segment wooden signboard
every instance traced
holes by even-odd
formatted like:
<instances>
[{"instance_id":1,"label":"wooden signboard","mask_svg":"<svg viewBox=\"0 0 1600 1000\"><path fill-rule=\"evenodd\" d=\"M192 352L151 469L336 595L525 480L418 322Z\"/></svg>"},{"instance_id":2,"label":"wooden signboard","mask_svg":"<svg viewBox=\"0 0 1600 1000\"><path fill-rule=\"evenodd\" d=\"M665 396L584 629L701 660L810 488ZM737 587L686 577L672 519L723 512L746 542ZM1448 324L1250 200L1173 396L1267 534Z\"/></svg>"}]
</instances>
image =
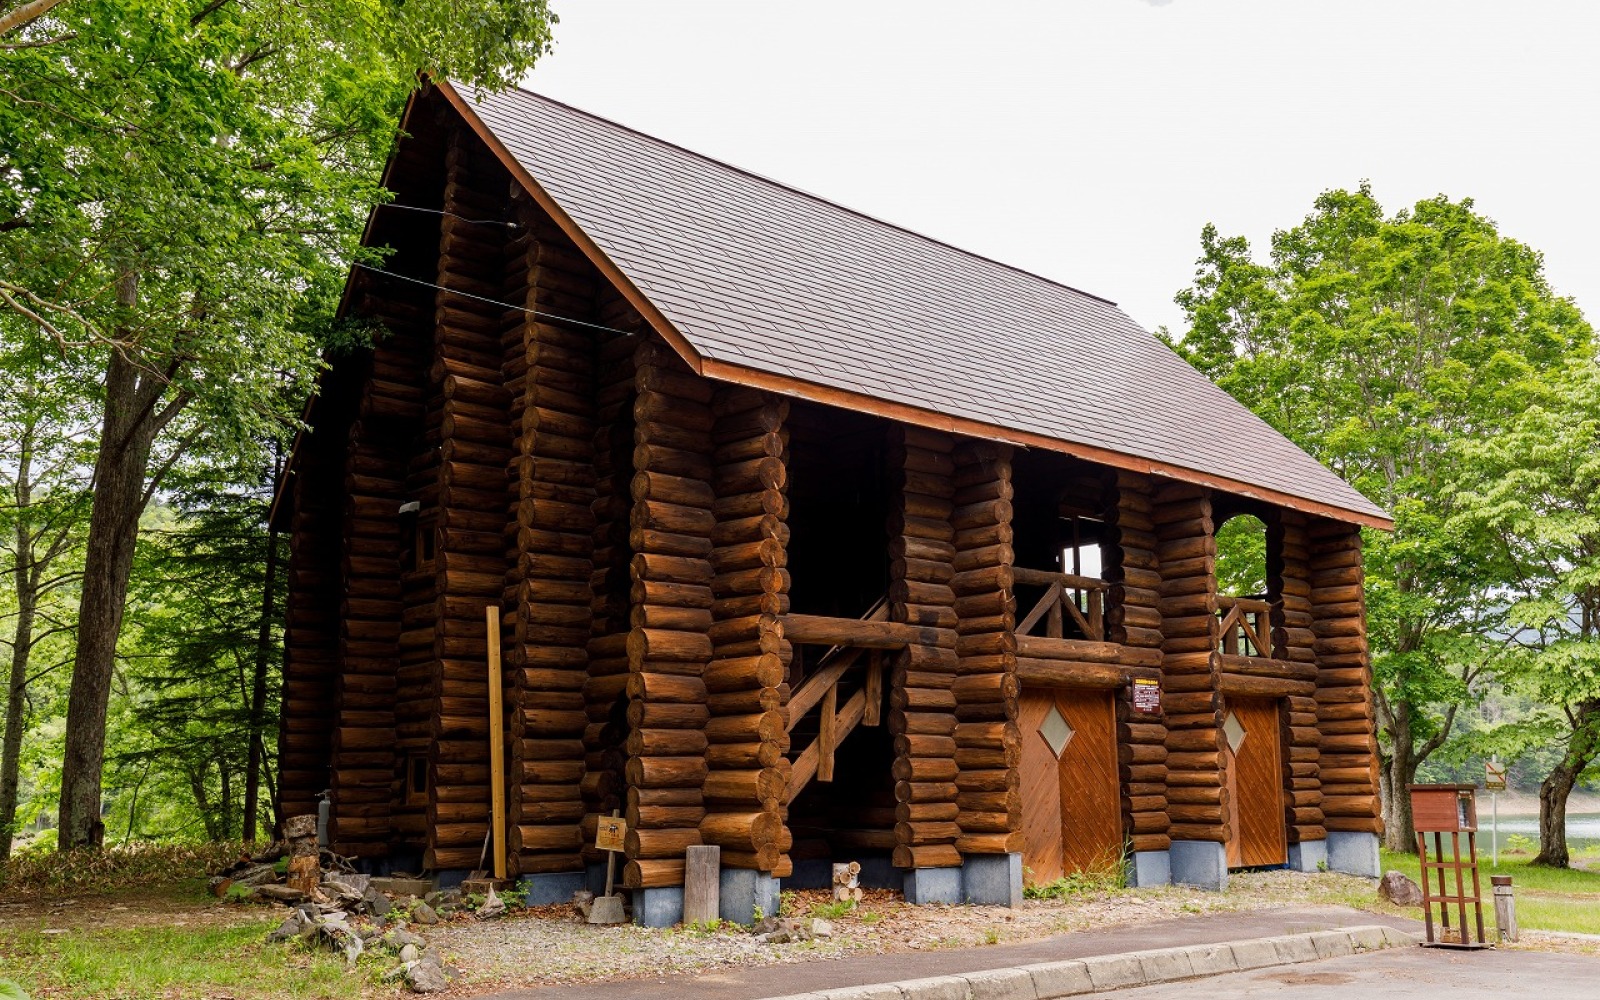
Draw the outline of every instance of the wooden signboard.
<instances>
[{"instance_id":1,"label":"wooden signboard","mask_svg":"<svg viewBox=\"0 0 1600 1000\"><path fill-rule=\"evenodd\" d=\"M1132 708L1135 713L1146 715L1161 715L1161 690L1159 682L1153 679L1135 678L1132 682Z\"/></svg>"},{"instance_id":2,"label":"wooden signboard","mask_svg":"<svg viewBox=\"0 0 1600 1000\"><path fill-rule=\"evenodd\" d=\"M612 817L601 817L599 821L595 845L597 849L612 852L624 852L627 829L627 821L623 818L614 816Z\"/></svg>"},{"instance_id":3,"label":"wooden signboard","mask_svg":"<svg viewBox=\"0 0 1600 1000\"><path fill-rule=\"evenodd\" d=\"M1413 785L1409 788L1418 848L1425 923L1425 946L1475 949L1488 947L1484 934L1480 879L1476 857L1475 838L1476 832L1475 785ZM1458 918L1454 929L1451 925L1452 905ZM1476 920L1469 924L1469 903ZM1461 851L1465 838L1466 856ZM1445 837L1449 837L1447 857ZM1434 909L1438 910L1437 928ZM1475 923L1476 939L1472 934Z\"/></svg>"}]
</instances>

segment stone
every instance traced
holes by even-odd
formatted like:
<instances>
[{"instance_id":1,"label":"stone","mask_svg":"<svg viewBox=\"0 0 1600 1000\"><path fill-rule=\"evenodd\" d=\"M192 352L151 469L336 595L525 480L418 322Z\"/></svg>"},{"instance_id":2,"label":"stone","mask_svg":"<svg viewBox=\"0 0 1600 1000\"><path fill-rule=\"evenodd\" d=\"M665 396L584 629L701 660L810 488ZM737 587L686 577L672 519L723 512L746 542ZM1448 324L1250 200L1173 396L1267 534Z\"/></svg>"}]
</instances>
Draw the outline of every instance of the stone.
<instances>
[{"instance_id":1,"label":"stone","mask_svg":"<svg viewBox=\"0 0 1600 1000\"><path fill-rule=\"evenodd\" d=\"M1369 925L1350 928L1346 930L1353 948L1357 951L1372 951L1381 950L1388 946L1382 926Z\"/></svg>"},{"instance_id":2,"label":"stone","mask_svg":"<svg viewBox=\"0 0 1600 1000\"><path fill-rule=\"evenodd\" d=\"M1187 948L1168 948L1148 951L1139 953L1139 960L1146 983L1158 983L1193 977L1194 971Z\"/></svg>"},{"instance_id":3,"label":"stone","mask_svg":"<svg viewBox=\"0 0 1600 1000\"><path fill-rule=\"evenodd\" d=\"M1373 878L1378 878L1381 873L1381 863L1379 851L1379 839L1376 834L1355 832L1330 831L1327 836L1328 868L1333 871Z\"/></svg>"},{"instance_id":4,"label":"stone","mask_svg":"<svg viewBox=\"0 0 1600 1000\"><path fill-rule=\"evenodd\" d=\"M252 894L252 898L259 901L292 905L304 900L305 894L298 889L284 885L274 883L257 887Z\"/></svg>"},{"instance_id":5,"label":"stone","mask_svg":"<svg viewBox=\"0 0 1600 1000\"><path fill-rule=\"evenodd\" d=\"M903 981L896 984L900 989L904 997L916 1000L970 1000L972 995L967 979L957 975L950 975L917 980Z\"/></svg>"},{"instance_id":6,"label":"stone","mask_svg":"<svg viewBox=\"0 0 1600 1000\"><path fill-rule=\"evenodd\" d=\"M1206 976L1219 975L1236 971L1237 967L1232 950L1227 944L1207 944L1191 946L1186 949L1193 973L1198 976Z\"/></svg>"},{"instance_id":7,"label":"stone","mask_svg":"<svg viewBox=\"0 0 1600 1000\"><path fill-rule=\"evenodd\" d=\"M1004 906L1014 908L1022 906L1023 890L1022 856L1019 852L999 855L970 855L963 857L962 882L963 901L970 904Z\"/></svg>"},{"instance_id":8,"label":"stone","mask_svg":"<svg viewBox=\"0 0 1600 1000\"><path fill-rule=\"evenodd\" d=\"M1087 969L1082 961L1059 961L1039 964L1025 967L1033 979L1037 995L1042 998L1051 998L1077 995L1092 992L1094 988Z\"/></svg>"},{"instance_id":9,"label":"stone","mask_svg":"<svg viewBox=\"0 0 1600 1000\"><path fill-rule=\"evenodd\" d=\"M390 913L393 907L387 896L382 892L369 888L362 898L362 902L367 910L375 916L382 917Z\"/></svg>"},{"instance_id":10,"label":"stone","mask_svg":"<svg viewBox=\"0 0 1600 1000\"><path fill-rule=\"evenodd\" d=\"M1304 934L1281 935L1267 939L1271 942L1275 950L1280 964L1293 964L1318 960L1319 957L1316 946L1310 935Z\"/></svg>"},{"instance_id":11,"label":"stone","mask_svg":"<svg viewBox=\"0 0 1600 1000\"><path fill-rule=\"evenodd\" d=\"M427 893L424 898L424 902L437 909L442 906L458 906L462 901L462 895L459 889L451 888L442 890L437 890Z\"/></svg>"},{"instance_id":12,"label":"stone","mask_svg":"<svg viewBox=\"0 0 1600 1000\"><path fill-rule=\"evenodd\" d=\"M1279 964L1278 954L1270 938L1234 942L1228 946L1232 954L1234 965L1238 971L1246 971L1273 966Z\"/></svg>"},{"instance_id":13,"label":"stone","mask_svg":"<svg viewBox=\"0 0 1600 1000\"><path fill-rule=\"evenodd\" d=\"M1143 984L1143 969L1137 955L1110 955L1085 958L1083 964L1096 991L1112 990Z\"/></svg>"},{"instance_id":14,"label":"stone","mask_svg":"<svg viewBox=\"0 0 1600 1000\"><path fill-rule=\"evenodd\" d=\"M963 868L924 868L912 869L904 874L903 892L906 903L921 905L936 903L959 904L963 898Z\"/></svg>"},{"instance_id":15,"label":"stone","mask_svg":"<svg viewBox=\"0 0 1600 1000\"><path fill-rule=\"evenodd\" d=\"M276 942L288 940L301 936L309 927L314 926L309 918L303 911L295 910L267 937L270 942Z\"/></svg>"},{"instance_id":16,"label":"stone","mask_svg":"<svg viewBox=\"0 0 1600 1000\"><path fill-rule=\"evenodd\" d=\"M967 981L973 1000L1037 1000L1038 996L1031 973L1019 968L1004 968L963 974L962 978Z\"/></svg>"},{"instance_id":17,"label":"stone","mask_svg":"<svg viewBox=\"0 0 1600 1000\"><path fill-rule=\"evenodd\" d=\"M423 879L389 876L387 877L375 877L370 880L369 886L392 896L409 896L421 898L431 891L433 886L431 881Z\"/></svg>"},{"instance_id":18,"label":"stone","mask_svg":"<svg viewBox=\"0 0 1600 1000\"><path fill-rule=\"evenodd\" d=\"M371 876L343 872L326 874L322 880L323 887L336 886L354 893L359 898L365 895L371 887Z\"/></svg>"},{"instance_id":19,"label":"stone","mask_svg":"<svg viewBox=\"0 0 1600 1000\"><path fill-rule=\"evenodd\" d=\"M275 866L271 864L264 864L249 867L231 877L230 886L238 886L257 887L270 883L276 883L278 876Z\"/></svg>"},{"instance_id":20,"label":"stone","mask_svg":"<svg viewBox=\"0 0 1600 1000\"><path fill-rule=\"evenodd\" d=\"M1378 884L1378 897L1398 906L1411 907L1418 907L1422 905L1423 895L1419 885L1400 871L1391 870L1384 873Z\"/></svg>"},{"instance_id":21,"label":"stone","mask_svg":"<svg viewBox=\"0 0 1600 1000\"><path fill-rule=\"evenodd\" d=\"M434 960L423 959L415 962L406 967L406 982L412 992L426 994L444 992L449 986L448 978L442 964Z\"/></svg>"},{"instance_id":22,"label":"stone","mask_svg":"<svg viewBox=\"0 0 1600 1000\"><path fill-rule=\"evenodd\" d=\"M1226 889L1228 872L1225 848L1223 844L1209 841L1173 841L1170 846L1169 855L1172 882L1214 891Z\"/></svg>"},{"instance_id":23,"label":"stone","mask_svg":"<svg viewBox=\"0 0 1600 1000\"><path fill-rule=\"evenodd\" d=\"M398 956L402 962L413 962L419 960L421 956L421 951L415 944L407 944L401 948Z\"/></svg>"},{"instance_id":24,"label":"stone","mask_svg":"<svg viewBox=\"0 0 1600 1000\"><path fill-rule=\"evenodd\" d=\"M810 921L809 932L811 937L825 938L832 937L834 933L834 928L832 923L825 919L819 918L815 918Z\"/></svg>"},{"instance_id":25,"label":"stone","mask_svg":"<svg viewBox=\"0 0 1600 1000\"><path fill-rule=\"evenodd\" d=\"M1315 840L1301 842L1289 845L1287 865L1290 870L1306 873L1313 873L1327 870L1328 866L1327 842L1323 840Z\"/></svg>"},{"instance_id":26,"label":"stone","mask_svg":"<svg viewBox=\"0 0 1600 1000\"><path fill-rule=\"evenodd\" d=\"M633 908L634 922L640 926L660 928L671 927L681 922L683 914L683 896L682 887L658 887L633 890ZM595 910L600 908L602 899L615 897L599 897L595 902ZM592 913L589 921L594 922Z\"/></svg>"},{"instance_id":27,"label":"stone","mask_svg":"<svg viewBox=\"0 0 1600 1000\"><path fill-rule=\"evenodd\" d=\"M757 909L764 915L775 915L779 908L779 881L767 873L745 869L723 868L718 876L718 916L723 920L748 926L754 923Z\"/></svg>"},{"instance_id":28,"label":"stone","mask_svg":"<svg viewBox=\"0 0 1600 1000\"><path fill-rule=\"evenodd\" d=\"M410 909L411 920L415 923L426 926L435 925L439 922L439 917L435 910L425 902L418 901Z\"/></svg>"},{"instance_id":29,"label":"stone","mask_svg":"<svg viewBox=\"0 0 1600 1000\"><path fill-rule=\"evenodd\" d=\"M521 876L518 886L523 892L526 906L531 907L561 904L570 900L574 892L585 890L587 883L586 872L540 873Z\"/></svg>"},{"instance_id":30,"label":"stone","mask_svg":"<svg viewBox=\"0 0 1600 1000\"><path fill-rule=\"evenodd\" d=\"M1129 886L1140 888L1168 885L1172 883L1172 869L1169 851L1142 851L1133 853L1128 868Z\"/></svg>"},{"instance_id":31,"label":"stone","mask_svg":"<svg viewBox=\"0 0 1600 1000\"><path fill-rule=\"evenodd\" d=\"M1349 956L1355 952L1349 933L1343 930L1326 930L1312 933L1310 937L1315 948L1319 959L1325 959Z\"/></svg>"},{"instance_id":32,"label":"stone","mask_svg":"<svg viewBox=\"0 0 1600 1000\"><path fill-rule=\"evenodd\" d=\"M388 931L383 936L384 943L395 949L402 949L408 946L413 946L420 949L426 946L427 941L419 936L408 931L401 926Z\"/></svg>"}]
</instances>

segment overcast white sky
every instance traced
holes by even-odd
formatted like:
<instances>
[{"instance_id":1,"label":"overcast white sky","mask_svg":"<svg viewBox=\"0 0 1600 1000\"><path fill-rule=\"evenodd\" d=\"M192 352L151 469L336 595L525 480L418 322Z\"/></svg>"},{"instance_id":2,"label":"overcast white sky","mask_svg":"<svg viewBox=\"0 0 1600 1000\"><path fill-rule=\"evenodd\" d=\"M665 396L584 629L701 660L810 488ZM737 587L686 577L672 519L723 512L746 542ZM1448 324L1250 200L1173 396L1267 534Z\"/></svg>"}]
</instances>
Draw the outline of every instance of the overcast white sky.
<instances>
[{"instance_id":1,"label":"overcast white sky","mask_svg":"<svg viewBox=\"0 0 1600 1000\"><path fill-rule=\"evenodd\" d=\"M1059 0L1055 2L758 2L747 0L551 0L560 17L555 52L525 82L536 91L899 224L1117 301L1144 325L1183 328L1171 296L1191 279L1202 224L1245 235L1262 255L1271 232L1302 219L1319 191L1368 179L1389 211L1437 193L1469 197L1507 233L1545 252L1550 281L1600 322L1600 221L1596 193L1600 87L1600 3L1452 0Z\"/></svg>"}]
</instances>

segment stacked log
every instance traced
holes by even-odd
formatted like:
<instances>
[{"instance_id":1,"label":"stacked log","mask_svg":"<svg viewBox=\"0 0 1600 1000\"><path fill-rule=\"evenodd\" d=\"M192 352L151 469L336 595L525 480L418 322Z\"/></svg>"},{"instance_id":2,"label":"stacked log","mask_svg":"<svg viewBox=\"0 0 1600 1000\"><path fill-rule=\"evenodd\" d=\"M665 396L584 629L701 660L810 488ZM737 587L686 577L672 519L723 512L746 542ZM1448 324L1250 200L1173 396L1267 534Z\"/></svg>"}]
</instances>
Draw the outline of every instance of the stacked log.
<instances>
[{"instance_id":1,"label":"stacked log","mask_svg":"<svg viewBox=\"0 0 1600 1000\"><path fill-rule=\"evenodd\" d=\"M1009 522L1010 500L998 498L964 507L961 518L955 519L954 440L945 433L898 424L890 430L889 468L899 487L889 526L891 571L889 606L891 620L932 628L931 641L912 644L895 655L890 697L890 723L895 755L891 771L896 783L897 817L893 864L905 869L953 867L963 863L956 843L960 836L955 732L957 724L954 682L960 662L956 649L958 619L952 587L953 562L939 557L953 546L956 531L990 525L998 543L998 526Z\"/></svg>"},{"instance_id":2,"label":"stacked log","mask_svg":"<svg viewBox=\"0 0 1600 1000\"><path fill-rule=\"evenodd\" d=\"M1267 520L1267 592L1273 596L1271 655L1291 663L1313 665L1315 661L1307 524L1308 516L1294 510L1278 509ZM1317 704L1312 691L1297 689L1286 697L1283 731L1286 828L1289 843L1323 840L1326 834L1321 806L1320 755Z\"/></svg>"},{"instance_id":3,"label":"stacked log","mask_svg":"<svg viewBox=\"0 0 1600 1000\"><path fill-rule=\"evenodd\" d=\"M1166 725L1167 805L1171 840L1228 842L1228 804L1223 772L1224 733L1216 673L1216 603L1214 519L1209 495L1200 488L1175 482L1157 486L1151 512L1161 577L1160 596L1162 645L1163 709ZM1131 747L1120 751L1131 757Z\"/></svg>"},{"instance_id":4,"label":"stacked log","mask_svg":"<svg viewBox=\"0 0 1600 1000\"><path fill-rule=\"evenodd\" d=\"M1021 739L1016 720L1019 683L1017 678L1011 513L1012 493L1010 447L981 442L966 442L953 451L954 544L935 539L902 539L903 544L917 543L905 553L906 567L895 576L910 576L912 560L926 564L921 575L937 581L948 564L955 573L949 580L958 617L958 675L952 684L957 722L954 734L960 833L956 845L961 854L1004 854L1022 850L1020 773ZM901 803L908 821L916 819L918 803ZM942 463L926 472L944 473Z\"/></svg>"},{"instance_id":5,"label":"stacked log","mask_svg":"<svg viewBox=\"0 0 1600 1000\"><path fill-rule=\"evenodd\" d=\"M332 743L331 811L328 835L331 849L344 856L371 857L387 854L396 773L394 716L400 631L400 547L398 510L404 495L405 465L373 404L382 394L412 402L421 390L368 378L357 422L350 428L344 491L340 666L336 694L339 712Z\"/></svg>"},{"instance_id":6,"label":"stacked log","mask_svg":"<svg viewBox=\"0 0 1600 1000\"><path fill-rule=\"evenodd\" d=\"M504 385L511 393L510 425L515 449L508 470L514 508L503 542L511 565L505 592L504 664L510 684L508 847L519 873L573 871L581 866L585 711L584 691L591 631L594 527L595 345L588 333L540 321L530 313L512 313L502 337ZM581 317L592 315L594 289L591 265L518 186L513 192L513 216L520 224L519 236L507 246L506 301L540 312Z\"/></svg>"},{"instance_id":7,"label":"stacked log","mask_svg":"<svg viewBox=\"0 0 1600 1000\"><path fill-rule=\"evenodd\" d=\"M1331 831L1381 834L1375 726L1372 708L1372 679L1365 625L1361 534L1357 527L1319 518L1308 525L1309 566L1315 654L1318 668L1315 698L1320 739L1319 771L1326 828Z\"/></svg>"},{"instance_id":8,"label":"stacked log","mask_svg":"<svg viewBox=\"0 0 1600 1000\"><path fill-rule=\"evenodd\" d=\"M677 525L656 545L671 544L680 556L710 559L713 600L708 623L712 654L704 675L706 704L681 706L675 711L704 729L708 741L704 815L698 826L703 842L720 846L724 867L759 870L782 877L792 873L783 792L789 782L786 673L793 654L780 623L788 608L786 464L788 401L755 390L726 387L713 399L713 523L698 519Z\"/></svg>"},{"instance_id":9,"label":"stacked log","mask_svg":"<svg viewBox=\"0 0 1600 1000\"><path fill-rule=\"evenodd\" d=\"M583 691L586 724L583 741L585 767L582 788L584 809L583 838L586 861L603 862L604 854L593 847L599 818L624 807L624 775L628 729L626 689L629 671L626 643L631 624L630 494L633 471L635 376L632 359L637 347L636 337L601 333L598 348L596 429L593 439L597 493L592 506L594 517L588 674ZM643 328L643 321L622 296L607 286L600 289L599 322L612 329L634 332Z\"/></svg>"},{"instance_id":10,"label":"stacked log","mask_svg":"<svg viewBox=\"0 0 1600 1000\"><path fill-rule=\"evenodd\" d=\"M1151 477L1126 471L1107 473L1104 518L1109 534L1103 577L1110 585L1107 596L1107 640L1120 646L1121 661L1156 668L1162 663L1161 579ZM1131 683L1119 688L1116 707L1124 826L1132 852L1163 851L1170 847L1167 789L1166 718L1134 712Z\"/></svg>"},{"instance_id":11,"label":"stacked log","mask_svg":"<svg viewBox=\"0 0 1600 1000\"><path fill-rule=\"evenodd\" d=\"M685 848L700 843L706 791L722 796L725 790L708 784L705 668L711 656L712 567L707 552L714 505L710 435L714 421L710 406L712 384L687 371L663 345L647 339L635 354L635 438L631 520L632 626L626 640L629 731L626 763L628 832L624 883L633 889L683 884ZM780 795L782 783L751 793Z\"/></svg>"},{"instance_id":12,"label":"stacked log","mask_svg":"<svg viewBox=\"0 0 1600 1000\"><path fill-rule=\"evenodd\" d=\"M282 815L316 814L319 794L330 785L331 735L335 724L335 683L339 641L340 567L340 441L328 442L338 425L330 419L325 432L307 432L301 441L291 484L294 508L289 529L293 540L286 575L285 657L279 742L279 807Z\"/></svg>"},{"instance_id":13,"label":"stacked log","mask_svg":"<svg viewBox=\"0 0 1600 1000\"><path fill-rule=\"evenodd\" d=\"M503 383L503 308L452 291L494 300L503 290L504 230L466 220L504 217L509 180L482 145L460 130L453 135L446 153L445 215L442 221L435 323L435 351L430 377L441 393L433 644L438 693L432 726L431 845L424 863L435 869L477 868L489 821L487 642L484 608L503 599L507 570L506 552L501 542L507 515L506 471L512 457L509 427L510 395Z\"/></svg>"}]
</instances>

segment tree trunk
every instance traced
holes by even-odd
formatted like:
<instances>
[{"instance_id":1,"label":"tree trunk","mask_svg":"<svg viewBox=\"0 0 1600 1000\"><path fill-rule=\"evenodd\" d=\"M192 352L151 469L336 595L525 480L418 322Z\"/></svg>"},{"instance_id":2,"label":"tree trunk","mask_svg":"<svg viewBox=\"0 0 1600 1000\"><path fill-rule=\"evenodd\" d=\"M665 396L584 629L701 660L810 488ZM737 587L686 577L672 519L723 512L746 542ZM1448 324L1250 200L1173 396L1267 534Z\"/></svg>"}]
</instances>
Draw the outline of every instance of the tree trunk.
<instances>
[{"instance_id":1,"label":"tree trunk","mask_svg":"<svg viewBox=\"0 0 1600 1000\"><path fill-rule=\"evenodd\" d=\"M0 861L10 858L14 833L19 787L20 750L26 726L25 703L36 604L27 565L32 546L18 546L15 568L18 608L14 633L3 745L0 751ZM26 528L18 526L18 537L26 535Z\"/></svg>"},{"instance_id":2,"label":"tree trunk","mask_svg":"<svg viewBox=\"0 0 1600 1000\"><path fill-rule=\"evenodd\" d=\"M136 543L154 437L166 418L155 411L165 384L150 384L129 359L112 351L105 384L105 410L95 467L92 508L87 539L75 658L66 722L58 844L61 849L102 845L105 834L101 818L102 776L108 701Z\"/></svg>"},{"instance_id":3,"label":"tree trunk","mask_svg":"<svg viewBox=\"0 0 1600 1000\"><path fill-rule=\"evenodd\" d=\"M1402 700L1391 703L1390 723L1386 728L1391 740L1391 754L1383 763L1384 774L1382 784L1387 794L1383 797L1384 845L1387 850L1403 853L1416 853L1415 833L1408 787L1414 782L1417 769L1421 762L1416 757L1410 722L1411 706Z\"/></svg>"},{"instance_id":4,"label":"tree trunk","mask_svg":"<svg viewBox=\"0 0 1600 1000\"><path fill-rule=\"evenodd\" d=\"M25 713L28 672L33 642L33 626L37 608L37 575L34 560L34 539L28 516L32 491L31 468L34 426L31 421L25 423L19 444L15 497L16 505L15 549L12 570L18 608L13 636L10 678L7 686L6 721L0 756L0 860L10 859L13 841L19 790L20 751L26 727Z\"/></svg>"},{"instance_id":5,"label":"tree trunk","mask_svg":"<svg viewBox=\"0 0 1600 1000\"><path fill-rule=\"evenodd\" d=\"M1570 855L1566 837L1566 815L1569 796L1579 777L1600 752L1600 700L1582 703L1573 715L1575 722L1567 752L1541 783L1539 820L1540 850L1530 864L1561 868L1570 868Z\"/></svg>"},{"instance_id":6,"label":"tree trunk","mask_svg":"<svg viewBox=\"0 0 1600 1000\"><path fill-rule=\"evenodd\" d=\"M256 838L260 782L264 748L262 730L264 723L271 649L271 627L275 606L274 596L277 554L277 532L269 522L262 601L249 714L250 729L243 820L243 840L252 844ZM274 461L274 483L279 477L282 463Z\"/></svg>"}]
</instances>

